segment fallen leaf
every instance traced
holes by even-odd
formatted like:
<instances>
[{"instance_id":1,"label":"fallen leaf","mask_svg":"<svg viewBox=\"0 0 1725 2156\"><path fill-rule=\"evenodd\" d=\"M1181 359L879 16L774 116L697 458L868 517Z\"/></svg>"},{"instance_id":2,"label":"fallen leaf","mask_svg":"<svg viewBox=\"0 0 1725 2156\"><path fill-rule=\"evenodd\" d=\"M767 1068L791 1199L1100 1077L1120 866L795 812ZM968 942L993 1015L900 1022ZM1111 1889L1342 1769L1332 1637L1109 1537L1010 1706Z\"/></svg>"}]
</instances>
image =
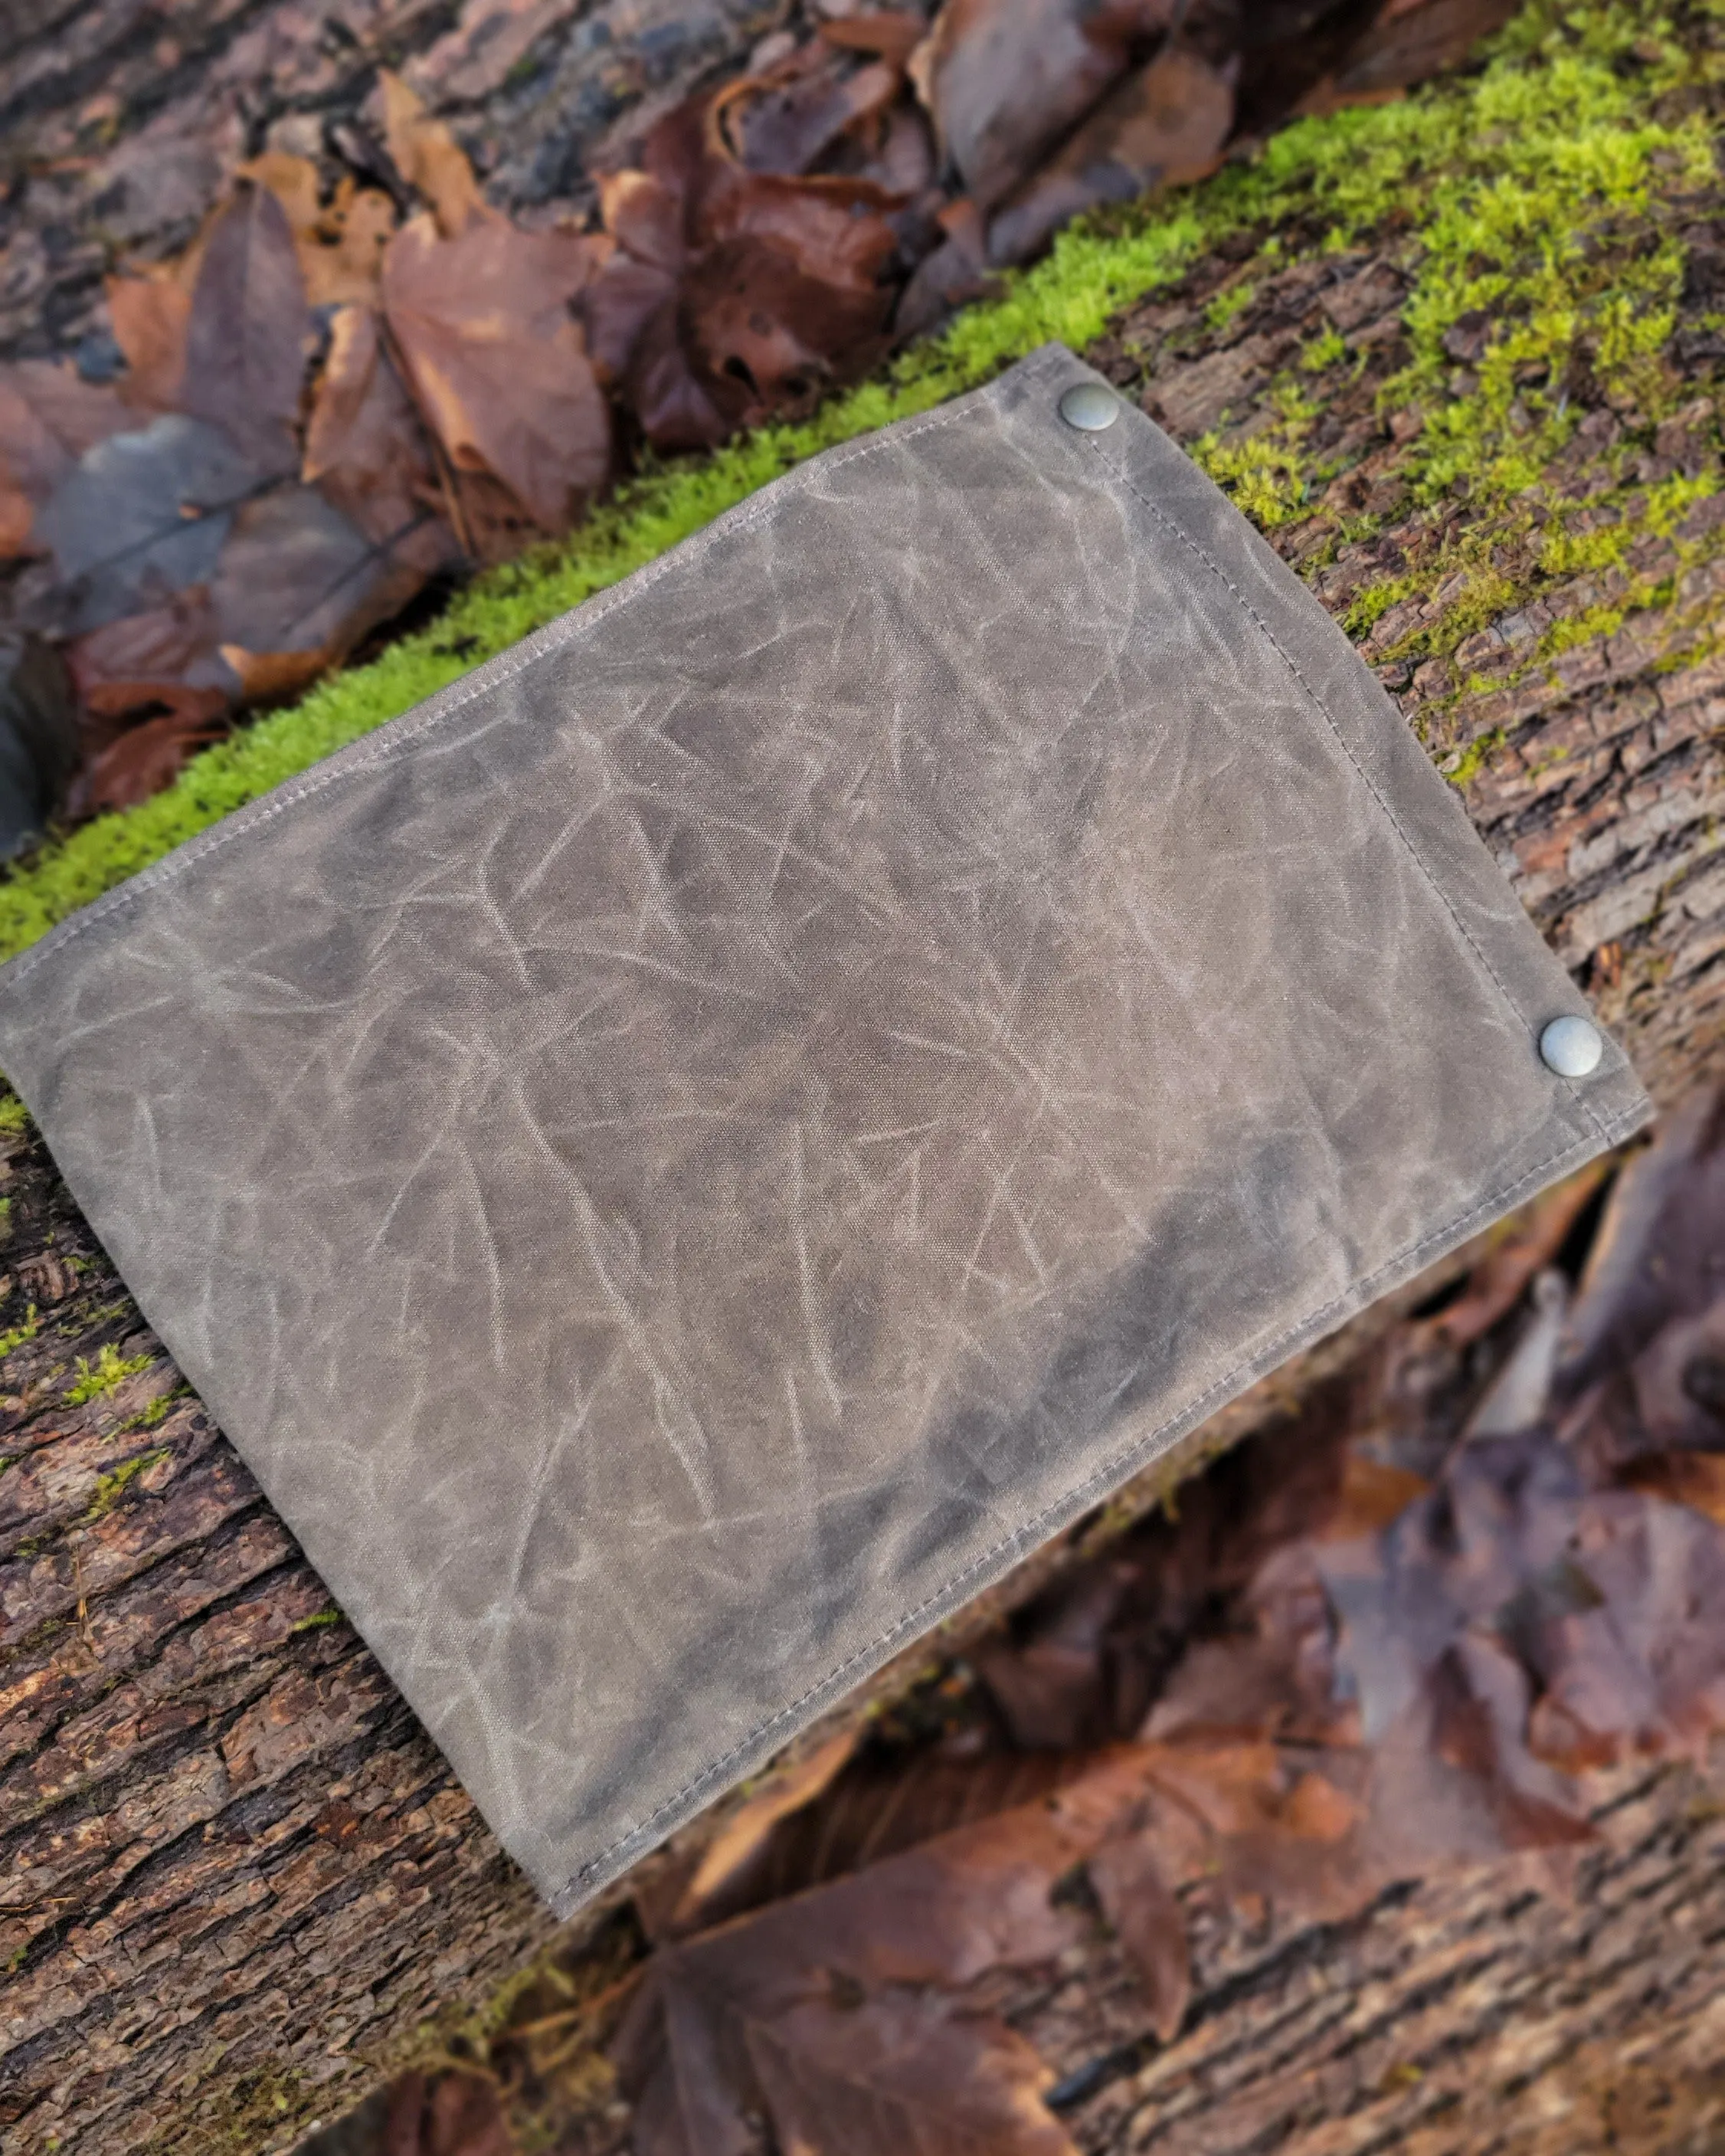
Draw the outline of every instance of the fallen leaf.
<instances>
[{"instance_id":1,"label":"fallen leaf","mask_svg":"<svg viewBox=\"0 0 1725 2156\"><path fill-rule=\"evenodd\" d=\"M210 580L235 511L267 482L223 432L197 418L171 413L138 430L116 434L88 450L61 481L37 518L38 536L54 553L67 598L70 629L79 634L129 613L158 607L176 591Z\"/></svg>"},{"instance_id":2,"label":"fallen leaf","mask_svg":"<svg viewBox=\"0 0 1725 2156\"><path fill-rule=\"evenodd\" d=\"M71 806L74 815L85 815L120 811L138 805L173 782L191 757L224 734L226 697L218 691L182 691L177 708L131 726L93 759L80 775Z\"/></svg>"},{"instance_id":3,"label":"fallen leaf","mask_svg":"<svg viewBox=\"0 0 1725 2156\"><path fill-rule=\"evenodd\" d=\"M944 208L937 221L944 238L919 264L897 302L893 325L895 341L901 342L928 332L952 310L985 295L992 288L988 268L986 228L976 204L963 196Z\"/></svg>"},{"instance_id":4,"label":"fallen leaf","mask_svg":"<svg viewBox=\"0 0 1725 2156\"><path fill-rule=\"evenodd\" d=\"M850 16L820 21L816 34L829 44L844 49L868 54L887 61L901 70L928 32L924 18L906 10L867 10Z\"/></svg>"},{"instance_id":5,"label":"fallen leaf","mask_svg":"<svg viewBox=\"0 0 1725 2156\"><path fill-rule=\"evenodd\" d=\"M989 259L997 265L1023 261L1042 248L1060 224L1102 203L1129 201L1154 187L1182 185L1206 176L1218 166L1235 117L1232 70L1217 68L1194 51L1171 44L1147 65L1118 82L1028 182L991 218L989 226Z\"/></svg>"},{"instance_id":6,"label":"fallen leaf","mask_svg":"<svg viewBox=\"0 0 1725 2156\"><path fill-rule=\"evenodd\" d=\"M681 1882L690 1872L673 1873L663 1892L638 1905L648 1933L656 1938L704 1928L813 1887L822 1886L943 1835L1045 1797L1092 1771L1093 1755L994 1752L961 1760L917 1754L852 1761L825 1789L774 1823L757 1846L699 1897L685 1896Z\"/></svg>"},{"instance_id":7,"label":"fallen leaf","mask_svg":"<svg viewBox=\"0 0 1725 2156\"><path fill-rule=\"evenodd\" d=\"M299 410L310 325L303 280L288 219L274 196L264 187L244 184L208 231L187 329L185 377L179 406L192 418L218 427L263 473L282 474L297 468L298 454L292 429Z\"/></svg>"},{"instance_id":8,"label":"fallen leaf","mask_svg":"<svg viewBox=\"0 0 1725 2156\"><path fill-rule=\"evenodd\" d=\"M421 213L395 234L386 251L382 281L384 307L415 401L458 468L490 472L510 489L544 530L561 529L578 502L602 485L611 466L610 417L568 302L583 286L594 264L591 243L565 231L525 233L499 219L477 218L457 238L443 237L431 216Z\"/></svg>"},{"instance_id":9,"label":"fallen leaf","mask_svg":"<svg viewBox=\"0 0 1725 2156\"><path fill-rule=\"evenodd\" d=\"M378 2138L378 2156L511 2156L514 2145L492 2082L476 2075L450 2071L432 2078L416 2071L401 2075L391 2087L386 2111Z\"/></svg>"},{"instance_id":10,"label":"fallen leaf","mask_svg":"<svg viewBox=\"0 0 1725 2156\"><path fill-rule=\"evenodd\" d=\"M902 77L898 68L880 60L847 72L818 64L823 49L818 39L806 46L786 64L763 75L744 75L715 95L709 111L714 138L742 166L756 173L790 176L809 173L842 136L883 111L897 94Z\"/></svg>"},{"instance_id":11,"label":"fallen leaf","mask_svg":"<svg viewBox=\"0 0 1725 2156\"><path fill-rule=\"evenodd\" d=\"M307 424L303 479L320 485L323 492L371 542L388 547L396 563L411 565L430 575L453 564L458 552L452 531L428 506L437 498L438 476L423 424L383 346L375 312L351 303L337 311Z\"/></svg>"},{"instance_id":12,"label":"fallen leaf","mask_svg":"<svg viewBox=\"0 0 1725 2156\"><path fill-rule=\"evenodd\" d=\"M318 170L311 160L283 152L268 152L238 167L238 176L269 189L283 208L291 229L310 309L376 301L382 249L398 221L394 203L379 188L357 188L351 175L346 176L329 205L321 203Z\"/></svg>"},{"instance_id":13,"label":"fallen leaf","mask_svg":"<svg viewBox=\"0 0 1725 2156\"><path fill-rule=\"evenodd\" d=\"M943 152L952 159L967 193L986 212L1001 202L1038 167L1129 66L1134 53L1168 28L1173 11L1166 0L949 0L909 64L910 74L934 119Z\"/></svg>"},{"instance_id":14,"label":"fallen leaf","mask_svg":"<svg viewBox=\"0 0 1725 2156\"><path fill-rule=\"evenodd\" d=\"M268 190L281 206L296 243L314 231L321 216L320 185L317 166L309 158L286 151L268 151L236 167L235 177Z\"/></svg>"},{"instance_id":15,"label":"fallen leaf","mask_svg":"<svg viewBox=\"0 0 1725 2156\"><path fill-rule=\"evenodd\" d=\"M484 208L483 198L470 163L445 124L430 118L417 95L397 75L386 69L378 71L382 95L384 138L389 154L402 177L431 205L438 230L446 240L457 239Z\"/></svg>"},{"instance_id":16,"label":"fallen leaf","mask_svg":"<svg viewBox=\"0 0 1725 2156\"><path fill-rule=\"evenodd\" d=\"M1152 1839L1142 1834L1107 1842L1088 1863L1089 1876L1104 1914L1132 1960L1144 1989L1151 2026L1164 2044L1172 2042L1178 2033L1191 1994L1190 1958L1185 1916L1165 1878Z\"/></svg>"},{"instance_id":17,"label":"fallen leaf","mask_svg":"<svg viewBox=\"0 0 1725 2156\"><path fill-rule=\"evenodd\" d=\"M124 400L140 411L161 413L177 409L183 393L192 300L191 285L173 271L164 274L120 275L108 280L105 289L111 330L128 366L119 388Z\"/></svg>"},{"instance_id":18,"label":"fallen leaf","mask_svg":"<svg viewBox=\"0 0 1725 2156\"><path fill-rule=\"evenodd\" d=\"M687 256L684 197L682 191L648 172L630 170L601 177L599 199L605 228L637 261L673 276L682 269Z\"/></svg>"},{"instance_id":19,"label":"fallen leaf","mask_svg":"<svg viewBox=\"0 0 1725 2156\"><path fill-rule=\"evenodd\" d=\"M60 803L79 756L74 685L60 654L40 638L17 632L0 634L0 860L12 858L43 829Z\"/></svg>"},{"instance_id":20,"label":"fallen leaf","mask_svg":"<svg viewBox=\"0 0 1725 2156\"><path fill-rule=\"evenodd\" d=\"M417 572L402 569L315 486L285 485L245 503L236 513L209 583L221 649L245 654L228 661L243 679L250 664L255 681L279 684L289 670L288 654L301 654L307 676L340 660L375 623L393 612L422 581Z\"/></svg>"},{"instance_id":21,"label":"fallen leaf","mask_svg":"<svg viewBox=\"0 0 1725 2156\"><path fill-rule=\"evenodd\" d=\"M774 1826L821 1795L848 1762L855 1748L856 1732L848 1731L834 1737L743 1804L709 1845L678 1905L677 1917L685 1923L700 1905L711 1900L762 1847Z\"/></svg>"},{"instance_id":22,"label":"fallen leaf","mask_svg":"<svg viewBox=\"0 0 1725 2156\"><path fill-rule=\"evenodd\" d=\"M238 683L217 649L221 634L207 585L197 583L175 593L159 607L129 613L78 638L67 648L67 656L83 706L100 716L115 718L171 699L180 690L215 690L226 703L237 693Z\"/></svg>"},{"instance_id":23,"label":"fallen leaf","mask_svg":"<svg viewBox=\"0 0 1725 2156\"><path fill-rule=\"evenodd\" d=\"M23 552L31 545L36 514L80 454L131 423L130 415L111 388L83 382L72 369L46 362L23 362L0 367L0 557ZM38 533L36 545L46 545Z\"/></svg>"},{"instance_id":24,"label":"fallen leaf","mask_svg":"<svg viewBox=\"0 0 1725 2156\"><path fill-rule=\"evenodd\" d=\"M1611 1173L1610 1162L1600 1159L1554 1186L1504 1223L1482 1259L1470 1270L1458 1292L1430 1318L1415 1321L1415 1329L1459 1348L1467 1347L1492 1330L1518 1302L1536 1276L1553 1264L1573 1228Z\"/></svg>"},{"instance_id":25,"label":"fallen leaf","mask_svg":"<svg viewBox=\"0 0 1725 2156\"><path fill-rule=\"evenodd\" d=\"M1399 7L1392 1L1363 38L1353 47L1331 79L1329 101L1333 105L1375 99L1417 83L1461 61L1477 41L1502 26L1514 12L1518 0L1428 0L1413 8Z\"/></svg>"},{"instance_id":26,"label":"fallen leaf","mask_svg":"<svg viewBox=\"0 0 1725 2156\"><path fill-rule=\"evenodd\" d=\"M1725 1454L1682 1451L1646 1455L1630 1461L1621 1472L1625 1486L1699 1511L1716 1524L1725 1527Z\"/></svg>"},{"instance_id":27,"label":"fallen leaf","mask_svg":"<svg viewBox=\"0 0 1725 2156\"><path fill-rule=\"evenodd\" d=\"M842 2147L859 2156L909 2148L935 2156L968 2140L1019 2156L1068 2156L1069 2143L1036 2098L1052 2078L1021 2043L994 2022L957 2014L940 1998L908 1999L908 1987L959 1987L990 1968L1045 1960L1073 1939L1077 1919L1050 1901L1053 1883L1096 1845L1125 1795L1118 1764L1107 1763L1062 1799L1015 1809L657 1953L612 2046L623 2083L636 2101L635 2138L642 2156L676 2151L702 2156L751 2148L748 2116L765 2108L786 2148Z\"/></svg>"}]
</instances>

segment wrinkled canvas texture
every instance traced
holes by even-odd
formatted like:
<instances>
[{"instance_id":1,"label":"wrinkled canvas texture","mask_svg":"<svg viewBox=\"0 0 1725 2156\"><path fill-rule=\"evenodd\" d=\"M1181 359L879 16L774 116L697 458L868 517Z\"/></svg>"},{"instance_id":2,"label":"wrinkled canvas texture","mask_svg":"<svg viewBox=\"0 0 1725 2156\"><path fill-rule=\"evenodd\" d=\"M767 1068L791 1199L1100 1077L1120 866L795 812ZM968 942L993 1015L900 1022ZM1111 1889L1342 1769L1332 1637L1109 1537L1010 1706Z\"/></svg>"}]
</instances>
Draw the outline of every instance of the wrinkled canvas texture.
<instances>
[{"instance_id":1,"label":"wrinkled canvas texture","mask_svg":"<svg viewBox=\"0 0 1725 2156\"><path fill-rule=\"evenodd\" d=\"M556 1908L570 1910L870 1671L1267 1370L1645 1119L1648 1105L1620 1049L1574 1083L1541 1064L1541 1027L1586 1004L1533 929L1451 794L1339 629L1192 464L1135 411L1099 434L1064 425L1057 400L1089 370L1051 346L973 395L810 461L627 582L139 875L0 973L0 1058L143 1310L498 1833Z\"/></svg>"}]
</instances>

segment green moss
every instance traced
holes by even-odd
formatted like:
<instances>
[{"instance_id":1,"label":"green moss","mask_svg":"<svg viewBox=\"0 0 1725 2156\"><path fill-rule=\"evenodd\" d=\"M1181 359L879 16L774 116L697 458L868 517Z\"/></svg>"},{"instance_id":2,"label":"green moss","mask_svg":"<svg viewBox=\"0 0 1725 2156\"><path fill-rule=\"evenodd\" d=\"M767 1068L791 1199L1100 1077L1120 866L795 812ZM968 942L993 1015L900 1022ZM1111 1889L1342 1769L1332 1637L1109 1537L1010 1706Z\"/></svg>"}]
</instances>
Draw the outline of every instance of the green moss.
<instances>
[{"instance_id":1,"label":"green moss","mask_svg":"<svg viewBox=\"0 0 1725 2156\"><path fill-rule=\"evenodd\" d=\"M1245 311L1257 296L1257 285L1249 280L1243 280L1224 288L1215 295L1205 308L1204 318L1206 328L1213 334L1220 335L1235 318Z\"/></svg>"},{"instance_id":2,"label":"green moss","mask_svg":"<svg viewBox=\"0 0 1725 2156\"><path fill-rule=\"evenodd\" d=\"M64 1396L69 1405L79 1405L113 1392L128 1378L150 1367L152 1358L148 1353L122 1359L113 1343L104 1344L94 1363L82 1355L77 1358L78 1375Z\"/></svg>"},{"instance_id":3,"label":"green moss","mask_svg":"<svg viewBox=\"0 0 1725 2156\"><path fill-rule=\"evenodd\" d=\"M290 1636L310 1630L328 1627L343 1622L343 1613L338 1609L332 1607L296 1620L289 1628Z\"/></svg>"},{"instance_id":4,"label":"green moss","mask_svg":"<svg viewBox=\"0 0 1725 2156\"><path fill-rule=\"evenodd\" d=\"M0 878L0 957L20 951L59 920L231 811L382 723L678 542L801 459L971 388L1049 338L1083 349L1124 306L1177 278L1218 240L1244 231L1267 234L1257 267L1276 267L1293 245L1338 253L1390 230L1418 269L1405 315L1412 357L1385 395L1429 415L1399 466L1415 501L1433 501L1466 484L1472 503L1511 504L1539 481L1577 424L1567 384L1579 368L1651 424L1670 401L1663 358L1681 278L1681 248L1638 231L1655 197L1709 178L1712 149L1705 115L1661 119L1659 100L1703 78L1717 63L1692 49L1652 0L1570 9L1535 0L1498 38L1482 71L1428 85L1400 102L1300 121L1272 137L1257 157L1149 206L1114 208L1062 234L1049 257L875 379L830 402L802 426L771 426L709 457L648 468L570 540L477 579L435 624L194 759L174 786L138 808L85 825ZM1205 462L1248 514L1269 525L1298 517L1327 475L1290 388L1341 359L1321 337L1280 387L1284 403L1269 427L1201 445ZM1449 649L1508 592L1531 588L1528 565L1508 567L1478 546L1462 562L1469 583L1418 641L1426 651ZM1464 315L1487 319L1491 333L1477 362L1458 371L1443 342ZM1255 278L1245 273L1212 303L1227 319L1251 303ZM1358 598L1349 624L1358 632L1395 599Z\"/></svg>"},{"instance_id":5,"label":"green moss","mask_svg":"<svg viewBox=\"0 0 1725 2156\"><path fill-rule=\"evenodd\" d=\"M1480 736L1465 749L1444 758L1438 767L1457 788L1464 788L1483 767L1492 754L1505 742L1505 729L1498 726Z\"/></svg>"},{"instance_id":6,"label":"green moss","mask_svg":"<svg viewBox=\"0 0 1725 2156\"><path fill-rule=\"evenodd\" d=\"M0 1360L8 1356L20 1346L34 1338L40 1330L41 1322L37 1306L32 1302L28 1307L25 1317L21 1324L0 1334Z\"/></svg>"},{"instance_id":7,"label":"green moss","mask_svg":"<svg viewBox=\"0 0 1725 2156\"><path fill-rule=\"evenodd\" d=\"M0 1087L0 1134L18 1134L28 1131L32 1127L31 1118L22 1100L8 1089Z\"/></svg>"},{"instance_id":8,"label":"green moss","mask_svg":"<svg viewBox=\"0 0 1725 2156\"><path fill-rule=\"evenodd\" d=\"M158 1446L123 1462L117 1469L99 1476L94 1497L82 1517L85 1525L100 1519L113 1510L132 1480L169 1455L169 1448Z\"/></svg>"}]
</instances>

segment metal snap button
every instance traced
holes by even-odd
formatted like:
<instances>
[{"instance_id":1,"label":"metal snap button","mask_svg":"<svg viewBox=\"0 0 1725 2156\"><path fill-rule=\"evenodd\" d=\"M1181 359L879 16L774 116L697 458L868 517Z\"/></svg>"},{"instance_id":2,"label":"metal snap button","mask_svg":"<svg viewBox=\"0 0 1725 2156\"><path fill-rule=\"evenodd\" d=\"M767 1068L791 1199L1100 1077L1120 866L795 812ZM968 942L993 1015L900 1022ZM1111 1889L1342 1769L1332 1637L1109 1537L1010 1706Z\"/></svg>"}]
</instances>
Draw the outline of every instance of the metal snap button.
<instances>
[{"instance_id":1,"label":"metal snap button","mask_svg":"<svg viewBox=\"0 0 1725 2156\"><path fill-rule=\"evenodd\" d=\"M1591 1073L1600 1062L1604 1045L1599 1030L1585 1019L1569 1014L1548 1023L1539 1037L1539 1052L1543 1061L1554 1073L1567 1078L1581 1078Z\"/></svg>"},{"instance_id":2,"label":"metal snap button","mask_svg":"<svg viewBox=\"0 0 1725 2156\"><path fill-rule=\"evenodd\" d=\"M1101 431L1111 426L1118 418L1121 408L1119 398L1099 382L1081 382L1068 389L1059 400L1059 415L1068 425L1083 431Z\"/></svg>"}]
</instances>

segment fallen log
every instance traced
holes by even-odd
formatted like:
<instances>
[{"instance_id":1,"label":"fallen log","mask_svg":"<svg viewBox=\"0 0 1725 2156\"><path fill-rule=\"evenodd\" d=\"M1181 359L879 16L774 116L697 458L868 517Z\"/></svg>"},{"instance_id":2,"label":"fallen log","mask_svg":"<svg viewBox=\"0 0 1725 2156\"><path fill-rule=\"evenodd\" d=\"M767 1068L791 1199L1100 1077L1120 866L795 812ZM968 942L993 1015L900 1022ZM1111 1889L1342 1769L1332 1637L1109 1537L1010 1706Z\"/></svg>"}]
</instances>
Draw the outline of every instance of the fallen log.
<instances>
[{"instance_id":1,"label":"fallen log","mask_svg":"<svg viewBox=\"0 0 1725 2156\"><path fill-rule=\"evenodd\" d=\"M8 1132L0 1471L0 2124L19 2150L277 2149L363 2095L401 2063L453 2045L540 1954L572 1952L627 1892L627 1881L560 1938L138 1316L26 1127ZM1720 665L1717 375L1725 346L1711 313L1723 197L1687 172L1651 202L1623 209L1592 259L1603 289L1666 248L1687 264L1676 312L1628 373L1566 360L1584 419L1562 457L1562 492L1581 507L1559 544L1513 490L1426 485L1440 406L1405 389L1407 315L1429 249L1391 217L1368 243L1330 250L1321 231L1246 234L1125 316L1088 357L1205 459L1361 642L1547 933L1666 1101L1722 1064L1725 892L1715 827L1725 798ZM1573 1939L1559 1922L1529 1947L1548 1990L1510 1980L1521 1946L1497 1948L1503 2002L1469 2040L1497 2041L1532 1995L1584 2046L1651 2027L1646 1986L1600 2033L1561 1992ZM1503 1906L1489 1886L1483 1900L1386 1903L1353 1938L1382 1942L1412 1990ZM851 1715L987 1627L1077 1548L1155 1497L1175 1465L884 1673L844 1711ZM1670 1784L1645 1799L1666 1906L1702 1907L1713 1845ZM1293 1372L1240 1404L1185 1449L1189 1464L1283 1408L1303 1381ZM1364 1990L1382 1975L1377 1948L1346 1948L1311 1979ZM1455 325L1448 394L1466 403L1476 326ZM1115 2097L1091 2145L1137 2135ZM1322 2118L1352 2103L1340 2067ZM1651 1968L1658 1927L1635 1949Z\"/></svg>"}]
</instances>

